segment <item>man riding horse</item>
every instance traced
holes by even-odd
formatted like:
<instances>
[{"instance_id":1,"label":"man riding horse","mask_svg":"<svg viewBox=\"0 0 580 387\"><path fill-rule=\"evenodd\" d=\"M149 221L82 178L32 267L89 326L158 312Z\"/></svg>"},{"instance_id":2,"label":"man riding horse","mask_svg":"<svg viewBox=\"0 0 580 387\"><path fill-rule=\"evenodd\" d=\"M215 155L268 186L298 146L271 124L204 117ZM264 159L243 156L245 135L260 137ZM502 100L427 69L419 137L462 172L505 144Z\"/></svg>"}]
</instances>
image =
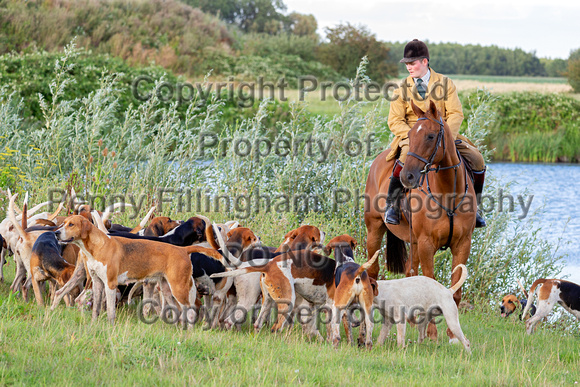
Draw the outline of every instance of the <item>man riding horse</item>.
<instances>
[{"instance_id":1,"label":"man riding horse","mask_svg":"<svg viewBox=\"0 0 580 387\"><path fill-rule=\"evenodd\" d=\"M385 223L396 225L400 224L400 201L403 191L400 175L409 150L409 144L408 133L419 119L411 107L411 101L424 110L427 110L432 100L447 123L453 135L457 149L463 158L468 162L473 174L474 188L478 203L480 202L486 168L483 157L476 147L471 144L465 137L458 135L460 127L464 117L461 103L458 96L456 87L450 79L432 70L429 66L429 52L426 44L421 41L414 39L405 46L404 58L399 61L405 64L410 76L406 78L401 87L397 92L396 99L391 102L388 120L389 129L394 133L395 137L390 146L391 151L387 157L387 161L397 157L390 181L387 196L387 210L385 216ZM485 227L485 221L478 211L476 215L476 227Z\"/></svg>"}]
</instances>

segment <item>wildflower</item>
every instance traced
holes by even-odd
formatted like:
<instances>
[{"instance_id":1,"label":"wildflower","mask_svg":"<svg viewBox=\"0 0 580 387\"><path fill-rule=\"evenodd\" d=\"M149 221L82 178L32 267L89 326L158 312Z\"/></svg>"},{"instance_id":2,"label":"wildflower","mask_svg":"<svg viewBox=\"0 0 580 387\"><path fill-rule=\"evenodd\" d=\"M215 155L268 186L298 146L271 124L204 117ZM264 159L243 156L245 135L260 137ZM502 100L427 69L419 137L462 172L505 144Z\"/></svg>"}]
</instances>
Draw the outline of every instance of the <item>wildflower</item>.
<instances>
[{"instance_id":1,"label":"wildflower","mask_svg":"<svg viewBox=\"0 0 580 387\"><path fill-rule=\"evenodd\" d=\"M108 149L106 146L102 153L105 158L108 154Z\"/></svg>"},{"instance_id":2,"label":"wildflower","mask_svg":"<svg viewBox=\"0 0 580 387\"><path fill-rule=\"evenodd\" d=\"M113 165L113 169L116 169L117 167L117 162L114 162Z\"/></svg>"},{"instance_id":3,"label":"wildflower","mask_svg":"<svg viewBox=\"0 0 580 387\"><path fill-rule=\"evenodd\" d=\"M103 144L103 141L104 140L100 139L98 141L98 145L100 148Z\"/></svg>"},{"instance_id":4,"label":"wildflower","mask_svg":"<svg viewBox=\"0 0 580 387\"><path fill-rule=\"evenodd\" d=\"M93 162L93 158L94 157L90 156L88 162L90 164L94 163Z\"/></svg>"},{"instance_id":5,"label":"wildflower","mask_svg":"<svg viewBox=\"0 0 580 387\"><path fill-rule=\"evenodd\" d=\"M112 157L115 157L116 156L116 152L114 151L112 151L111 154Z\"/></svg>"}]
</instances>

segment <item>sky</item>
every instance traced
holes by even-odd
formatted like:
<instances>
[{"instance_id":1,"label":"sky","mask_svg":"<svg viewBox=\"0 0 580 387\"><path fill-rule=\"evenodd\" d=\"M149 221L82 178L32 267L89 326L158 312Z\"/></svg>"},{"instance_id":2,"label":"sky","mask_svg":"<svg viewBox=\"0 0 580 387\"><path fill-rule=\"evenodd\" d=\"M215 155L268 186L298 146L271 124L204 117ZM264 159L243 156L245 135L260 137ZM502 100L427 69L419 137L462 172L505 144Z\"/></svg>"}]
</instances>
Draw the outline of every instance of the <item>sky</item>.
<instances>
[{"instance_id":1,"label":"sky","mask_svg":"<svg viewBox=\"0 0 580 387\"><path fill-rule=\"evenodd\" d=\"M504 48L520 48L527 52L535 52L538 57L560 58L567 59L571 51L580 47L580 2L560 0L547 1L533 0L472 0L449 0L413 1L385 0L381 1L369 0L284 0L288 13L294 11L315 16L319 26L319 34L324 37L324 28L335 26L341 22L367 26L382 41L409 41L415 38L432 42L449 42L465 44L495 45Z\"/></svg>"}]
</instances>

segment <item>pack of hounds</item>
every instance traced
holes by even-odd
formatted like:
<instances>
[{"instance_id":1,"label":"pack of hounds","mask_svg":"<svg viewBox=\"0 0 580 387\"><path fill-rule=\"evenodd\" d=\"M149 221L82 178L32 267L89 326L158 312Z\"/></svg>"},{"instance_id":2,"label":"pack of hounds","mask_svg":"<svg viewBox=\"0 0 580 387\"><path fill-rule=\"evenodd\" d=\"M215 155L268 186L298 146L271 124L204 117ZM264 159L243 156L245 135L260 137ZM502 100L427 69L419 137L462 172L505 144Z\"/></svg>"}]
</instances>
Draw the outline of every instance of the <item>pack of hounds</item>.
<instances>
[{"instance_id":1,"label":"pack of hounds","mask_svg":"<svg viewBox=\"0 0 580 387\"><path fill-rule=\"evenodd\" d=\"M29 210L26 197L21 211L16 204L17 196L7 192L9 200L6 218L0 224L0 243L1 247L0 280L4 282L3 269L8 255L13 255L16 266L15 277L10 289L28 299L31 287L37 304L43 306L48 296L53 310L64 300L67 306L92 304L92 319L97 319L102 308L106 308L108 320L114 323L117 306L142 294L142 314L160 313L166 307L171 307L185 326L205 319L212 328L239 329L251 310L260 312L252 318L255 331L271 323L271 332L278 332L299 321L308 337L324 340L318 329L320 320L312 315L324 315L328 341L337 346L341 340L340 327L342 323L349 344L354 342L351 327L360 325L359 344L372 349L372 333L377 309L383 322L377 343L384 344L393 325L397 325L397 344L404 347L407 322L417 326L420 342L426 338L428 325L433 318L442 315L446 321L451 342L460 342L469 354L471 347L460 326L458 308L452 296L466 280L468 272L463 264L453 269L461 271L461 280L449 289L429 277L417 276L393 280L376 280L366 273L377 257L379 252L361 266L353 260L357 241L347 234L334 237L324 246L325 234L315 226L305 225L287 233L278 247L264 246L254 232L235 221L217 224L202 216L194 216L184 221L176 221L164 216L151 217L155 206L135 228L112 223L110 217L123 203L115 204L102 213L91 209L89 205L76 202L73 193L64 217L58 214L65 208L62 202L54 213L39 212L48 202L42 203ZM532 301L537 291L537 306L511 295L503 298L500 308L503 317L523 308L520 317L526 320L526 331L531 334L537 324L548 315L557 302L580 320L580 286L566 280L538 279L533 284L528 295L520 284L525 296ZM277 310L277 317L271 318L272 309ZM351 313L356 309L361 315Z\"/></svg>"}]
</instances>

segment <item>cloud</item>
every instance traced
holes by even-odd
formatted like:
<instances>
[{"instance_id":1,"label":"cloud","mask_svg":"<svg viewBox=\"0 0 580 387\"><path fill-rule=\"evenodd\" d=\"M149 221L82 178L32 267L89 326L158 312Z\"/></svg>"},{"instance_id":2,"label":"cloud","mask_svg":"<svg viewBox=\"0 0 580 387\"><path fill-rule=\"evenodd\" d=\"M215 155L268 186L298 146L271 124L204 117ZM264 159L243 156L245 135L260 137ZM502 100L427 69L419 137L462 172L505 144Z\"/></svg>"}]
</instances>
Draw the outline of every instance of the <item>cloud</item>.
<instances>
[{"instance_id":1,"label":"cloud","mask_svg":"<svg viewBox=\"0 0 580 387\"><path fill-rule=\"evenodd\" d=\"M580 36L577 32L577 21L580 17L580 4L575 4L558 2L547 5L543 0L497 0L472 3L456 0L405 2L399 0L385 1L337 0L333 1L321 0L285 0L289 11L314 14L318 21L321 35L324 35L324 27L332 27L341 22L366 25L380 39L386 41L407 41L414 38L427 39L432 42L457 42L463 44L495 45L508 48L521 48L527 52L535 51L539 57L545 56L567 58L571 50L580 47Z\"/></svg>"}]
</instances>

